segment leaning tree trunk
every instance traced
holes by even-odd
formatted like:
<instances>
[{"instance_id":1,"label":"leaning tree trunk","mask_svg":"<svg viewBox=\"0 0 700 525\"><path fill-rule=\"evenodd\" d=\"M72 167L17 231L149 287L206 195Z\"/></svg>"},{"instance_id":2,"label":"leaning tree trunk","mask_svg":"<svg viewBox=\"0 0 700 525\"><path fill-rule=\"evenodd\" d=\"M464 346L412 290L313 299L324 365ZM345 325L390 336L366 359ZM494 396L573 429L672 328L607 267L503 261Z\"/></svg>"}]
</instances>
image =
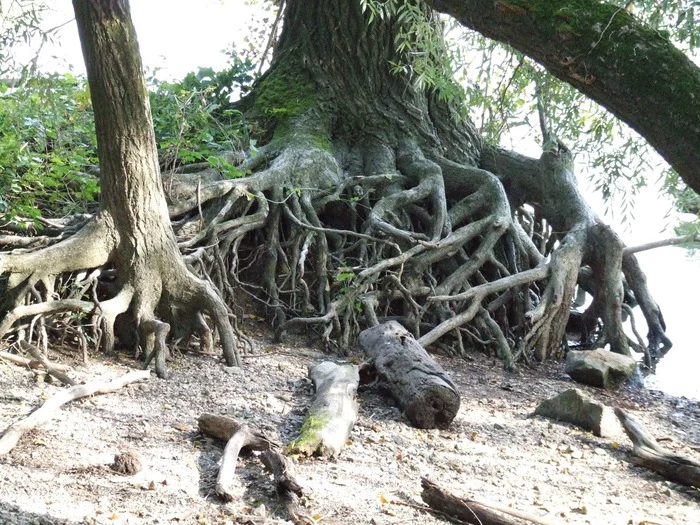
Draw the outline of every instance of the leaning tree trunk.
<instances>
[{"instance_id":1,"label":"leaning tree trunk","mask_svg":"<svg viewBox=\"0 0 700 525\"><path fill-rule=\"evenodd\" d=\"M83 230L65 242L32 253L4 255L0 259L0 270L12 273L7 286L14 290L17 305L41 283L47 299L53 295L55 277L64 272L114 265L117 277L109 291L102 287L95 297L103 345L110 350L114 344L114 327L117 316L122 316L123 338L140 345L152 359L155 354L157 373L165 377L166 337L172 320L185 324L188 318L197 318L203 311L215 321L226 360L230 364L238 363L236 344L225 304L208 284L192 275L183 262L173 234L161 181L150 109L135 32L131 19L127 0L74 0L74 8L87 70L94 113L101 172L100 212ZM206 335L206 324L198 329Z\"/></svg>"},{"instance_id":2,"label":"leaning tree trunk","mask_svg":"<svg viewBox=\"0 0 700 525\"><path fill-rule=\"evenodd\" d=\"M551 73L605 107L643 136L669 163L689 186L700 194L700 96L700 68L658 31L643 24L620 5L592 0L577 1L567 0L512 0L495 2L491 0L427 0L428 4L487 37L506 43L539 62Z\"/></svg>"}]
</instances>

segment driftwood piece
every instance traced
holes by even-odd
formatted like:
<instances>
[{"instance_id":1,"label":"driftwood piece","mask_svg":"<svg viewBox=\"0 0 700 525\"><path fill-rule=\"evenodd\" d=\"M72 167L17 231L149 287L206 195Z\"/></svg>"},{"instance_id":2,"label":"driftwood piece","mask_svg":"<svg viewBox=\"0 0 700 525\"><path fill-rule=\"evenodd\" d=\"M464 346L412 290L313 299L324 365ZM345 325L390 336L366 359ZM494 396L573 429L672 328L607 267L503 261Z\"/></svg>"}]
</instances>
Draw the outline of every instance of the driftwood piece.
<instances>
[{"instance_id":1,"label":"driftwood piece","mask_svg":"<svg viewBox=\"0 0 700 525\"><path fill-rule=\"evenodd\" d=\"M205 434L227 442L222 457L221 464L217 478L215 488L217 495L225 501L232 501L235 497L234 476L237 459L242 449L261 450L268 450L273 444L265 434L250 427L246 424L229 417L205 413L199 417L198 424L201 432Z\"/></svg>"},{"instance_id":2,"label":"driftwood piece","mask_svg":"<svg viewBox=\"0 0 700 525\"><path fill-rule=\"evenodd\" d=\"M316 388L316 393L312 404L301 428L299 437L287 446L288 454L317 455L331 457L338 455L346 443L357 416L358 407L355 397L359 383L359 375L358 366L351 364L338 365L328 361L309 367L309 374Z\"/></svg>"},{"instance_id":3,"label":"driftwood piece","mask_svg":"<svg viewBox=\"0 0 700 525\"><path fill-rule=\"evenodd\" d=\"M466 523L477 525L520 525L523 520L540 525L554 525L553 522L531 515L503 507L458 497L424 477L421 478L422 492L421 496L424 502L433 509L441 513L446 514Z\"/></svg>"},{"instance_id":4,"label":"driftwood piece","mask_svg":"<svg viewBox=\"0 0 700 525\"><path fill-rule=\"evenodd\" d=\"M35 360L31 360L24 357L6 352L0 352L0 358L21 366L25 366L34 369L38 368L43 365ZM71 369L69 366L55 363L51 363L51 367L55 370L63 372L67 372Z\"/></svg>"},{"instance_id":5,"label":"driftwood piece","mask_svg":"<svg viewBox=\"0 0 700 525\"><path fill-rule=\"evenodd\" d=\"M19 343L21 348L27 352L46 369L47 373L69 386L73 386L77 384L73 379L58 369L44 357L36 346L26 342L27 341L20 341Z\"/></svg>"},{"instance_id":6,"label":"driftwood piece","mask_svg":"<svg viewBox=\"0 0 700 525\"><path fill-rule=\"evenodd\" d=\"M268 470L273 473L277 493L283 503L290 518L296 525L314 525L316 522L308 511L302 507L299 498L303 496L303 491L296 479L294 466L291 460L277 451L273 450L267 450L262 453L260 457L261 461Z\"/></svg>"},{"instance_id":7,"label":"driftwood piece","mask_svg":"<svg viewBox=\"0 0 700 525\"><path fill-rule=\"evenodd\" d=\"M394 320L365 330L359 335L359 342L365 353L374 363L381 382L388 390L405 413L412 425L419 428L447 428L458 412L460 404L460 396L446 371L430 357L426 351L405 328Z\"/></svg>"},{"instance_id":8,"label":"driftwood piece","mask_svg":"<svg viewBox=\"0 0 700 525\"><path fill-rule=\"evenodd\" d=\"M645 429L641 422L623 409L615 408L615 412L619 419L625 431L633 443L633 461L637 464L653 470L669 480L679 483L700 488L700 462L688 457L672 453L660 446L657 442Z\"/></svg>"},{"instance_id":9,"label":"driftwood piece","mask_svg":"<svg viewBox=\"0 0 700 525\"><path fill-rule=\"evenodd\" d=\"M149 371L137 371L128 373L120 378L109 381L98 381L72 387L58 392L49 398L42 406L25 418L9 426L0 439L0 456L10 452L24 434L54 417L61 406L71 401L84 397L97 394L111 393L133 382L151 377Z\"/></svg>"}]
</instances>

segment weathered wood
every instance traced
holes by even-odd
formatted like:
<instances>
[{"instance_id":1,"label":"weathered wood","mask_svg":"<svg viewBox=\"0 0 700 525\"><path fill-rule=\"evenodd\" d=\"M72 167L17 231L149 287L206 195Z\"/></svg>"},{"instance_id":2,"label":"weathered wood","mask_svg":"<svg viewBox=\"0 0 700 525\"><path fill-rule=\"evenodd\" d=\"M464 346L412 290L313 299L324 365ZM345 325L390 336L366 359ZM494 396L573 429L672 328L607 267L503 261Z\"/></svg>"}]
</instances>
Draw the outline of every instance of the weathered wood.
<instances>
[{"instance_id":1,"label":"weathered wood","mask_svg":"<svg viewBox=\"0 0 700 525\"><path fill-rule=\"evenodd\" d=\"M216 494L225 501L231 501L235 499L234 475L237 459L242 449L247 448L253 450L268 450L274 445L264 433L251 428L246 424L229 417L205 413L199 416L198 423L201 432L205 434L227 442L222 456L221 463L215 486Z\"/></svg>"},{"instance_id":2,"label":"weathered wood","mask_svg":"<svg viewBox=\"0 0 700 525\"><path fill-rule=\"evenodd\" d=\"M262 453L260 457L261 461L269 471L273 473L275 481L276 491L282 501L289 516L294 523L298 525L314 525L316 522L307 510L303 508L299 500L303 495L302 489L296 479L294 466L291 460L277 451L273 450L269 450Z\"/></svg>"},{"instance_id":3,"label":"weathered wood","mask_svg":"<svg viewBox=\"0 0 700 525\"><path fill-rule=\"evenodd\" d=\"M338 365L328 361L309 367L309 375L314 383L316 390L315 398L301 428L299 437L287 446L287 454L318 455L331 457L339 454L347 440L356 420L358 407L355 397L359 383L359 375L358 366L351 364Z\"/></svg>"},{"instance_id":4,"label":"weathered wood","mask_svg":"<svg viewBox=\"0 0 700 525\"><path fill-rule=\"evenodd\" d=\"M47 371L47 373L51 375L67 385L72 386L76 385L75 381L67 375L58 369L44 357L41 354L39 350L36 346L26 342L27 341L20 341L19 344L22 349L30 353Z\"/></svg>"},{"instance_id":5,"label":"weathered wood","mask_svg":"<svg viewBox=\"0 0 700 525\"><path fill-rule=\"evenodd\" d=\"M449 515L469 524L480 525L520 525L523 520L540 525L554 525L553 522L521 512L495 505L458 497L424 477L421 478L422 492L421 496L424 502L433 509L441 513Z\"/></svg>"},{"instance_id":6,"label":"weathered wood","mask_svg":"<svg viewBox=\"0 0 700 525\"><path fill-rule=\"evenodd\" d=\"M9 426L0 439L0 456L9 453L24 434L54 417L61 406L71 401L84 397L96 394L111 393L133 382L151 377L149 371L139 371L129 373L121 377L108 382L100 381L72 387L58 392L52 396L38 409L25 418Z\"/></svg>"},{"instance_id":7,"label":"weathered wood","mask_svg":"<svg viewBox=\"0 0 700 525\"><path fill-rule=\"evenodd\" d=\"M43 365L35 360L31 360L24 357L6 352L0 352L0 358L21 366L25 366L34 369L36 369ZM52 369L64 372L71 370L70 366L55 363L51 363Z\"/></svg>"},{"instance_id":8,"label":"weathered wood","mask_svg":"<svg viewBox=\"0 0 700 525\"><path fill-rule=\"evenodd\" d=\"M372 359L377 370L379 377L405 413L412 425L419 428L447 428L458 412L460 404L460 396L446 371L430 357L426 351L404 327L394 321L363 330L359 337L359 342L366 355Z\"/></svg>"},{"instance_id":9,"label":"weathered wood","mask_svg":"<svg viewBox=\"0 0 700 525\"><path fill-rule=\"evenodd\" d=\"M669 480L683 484L700 488L700 462L688 457L671 453L660 446L657 442L645 429L641 422L636 418L622 409L616 407L615 411L625 431L633 443L633 461L637 464L653 470Z\"/></svg>"}]
</instances>

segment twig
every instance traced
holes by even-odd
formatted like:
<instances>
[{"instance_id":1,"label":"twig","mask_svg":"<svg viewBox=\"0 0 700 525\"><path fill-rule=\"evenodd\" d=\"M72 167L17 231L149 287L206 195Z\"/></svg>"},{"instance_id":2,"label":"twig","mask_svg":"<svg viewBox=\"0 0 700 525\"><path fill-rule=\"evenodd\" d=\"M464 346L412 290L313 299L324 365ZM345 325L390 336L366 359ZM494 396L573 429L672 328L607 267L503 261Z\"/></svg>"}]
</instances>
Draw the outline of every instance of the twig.
<instances>
[{"instance_id":1,"label":"twig","mask_svg":"<svg viewBox=\"0 0 700 525\"><path fill-rule=\"evenodd\" d=\"M9 352L0 352L0 358L21 366L24 366L30 368L37 368L38 363L37 362L18 355L7 353ZM56 370L64 372L70 370L70 366L52 363L52 367Z\"/></svg>"},{"instance_id":2,"label":"twig","mask_svg":"<svg viewBox=\"0 0 700 525\"><path fill-rule=\"evenodd\" d=\"M639 252L666 246L680 245L700 242L700 235L696 235L690 236L677 237L655 241L635 246L624 248L623 253L625 255L633 254Z\"/></svg>"}]
</instances>

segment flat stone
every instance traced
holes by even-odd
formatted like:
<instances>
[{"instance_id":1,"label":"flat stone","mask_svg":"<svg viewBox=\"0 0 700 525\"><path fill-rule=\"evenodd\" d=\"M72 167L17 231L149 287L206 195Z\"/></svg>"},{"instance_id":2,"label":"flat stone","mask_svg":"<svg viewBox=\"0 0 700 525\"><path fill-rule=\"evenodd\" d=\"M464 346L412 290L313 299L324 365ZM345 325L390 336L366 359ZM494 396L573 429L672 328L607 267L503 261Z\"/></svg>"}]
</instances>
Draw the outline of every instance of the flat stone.
<instances>
[{"instance_id":1,"label":"flat stone","mask_svg":"<svg viewBox=\"0 0 700 525\"><path fill-rule=\"evenodd\" d=\"M537 407L535 414L548 418L573 424L579 427L592 432L597 436L604 437L619 436L623 431L612 409L594 400L578 389L570 389L544 401Z\"/></svg>"},{"instance_id":2,"label":"flat stone","mask_svg":"<svg viewBox=\"0 0 700 525\"><path fill-rule=\"evenodd\" d=\"M636 370L636 361L630 357L610 352L603 349L599 349L591 351L569 351L567 355L565 371L574 381L601 388L612 388L631 377Z\"/></svg>"}]
</instances>

